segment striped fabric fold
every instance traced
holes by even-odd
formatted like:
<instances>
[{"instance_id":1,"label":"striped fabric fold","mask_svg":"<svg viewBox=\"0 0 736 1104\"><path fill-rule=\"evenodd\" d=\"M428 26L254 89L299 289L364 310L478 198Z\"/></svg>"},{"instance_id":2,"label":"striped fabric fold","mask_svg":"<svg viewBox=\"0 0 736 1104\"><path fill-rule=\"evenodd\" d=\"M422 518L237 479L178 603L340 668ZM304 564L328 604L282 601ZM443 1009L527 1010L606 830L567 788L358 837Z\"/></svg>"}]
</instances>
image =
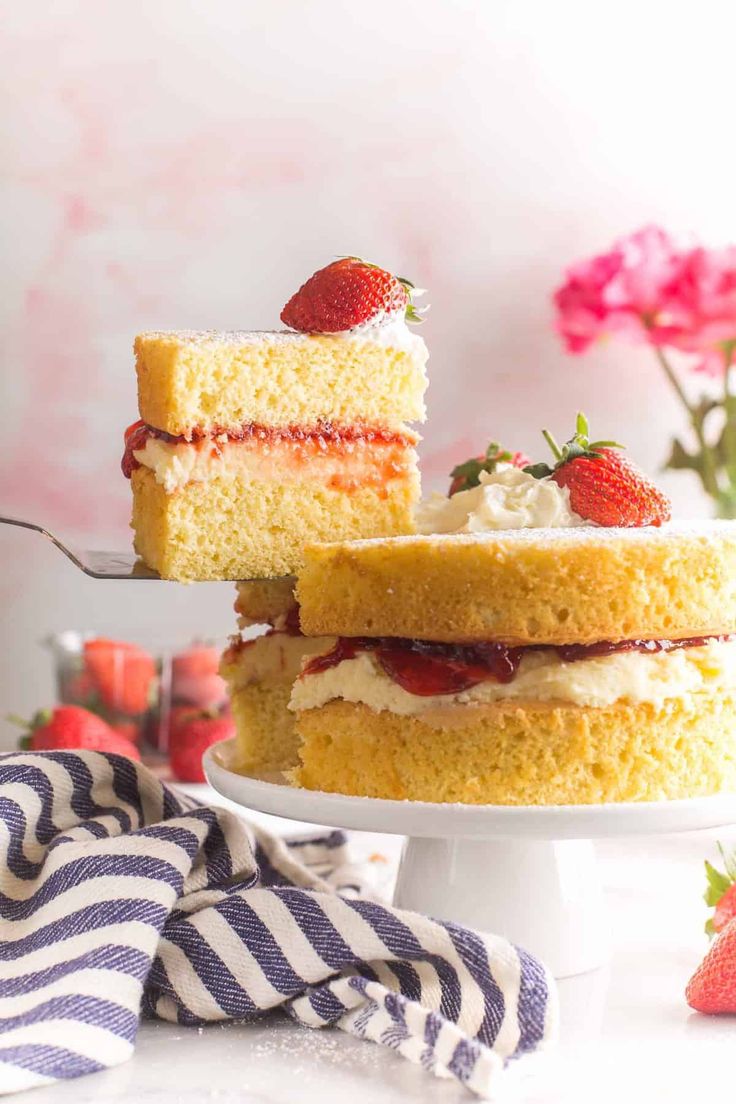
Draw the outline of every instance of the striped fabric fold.
<instances>
[{"instance_id":1,"label":"striped fabric fold","mask_svg":"<svg viewBox=\"0 0 736 1104\"><path fill-rule=\"evenodd\" d=\"M360 869L351 866L342 832L284 842L223 809L203 806L161 783L148 769L122 757L93 752L20 752L0 755L0 1092L6 1093L110 1067L131 1057L141 1014L191 1026L233 1018L249 1020L279 1009L311 1029L331 1025L392 1049L431 1072L456 1079L479 1096L487 1095L508 1062L545 1045L554 1036L556 1016L555 986L541 964L503 939L386 906L364 894Z\"/></svg>"}]
</instances>

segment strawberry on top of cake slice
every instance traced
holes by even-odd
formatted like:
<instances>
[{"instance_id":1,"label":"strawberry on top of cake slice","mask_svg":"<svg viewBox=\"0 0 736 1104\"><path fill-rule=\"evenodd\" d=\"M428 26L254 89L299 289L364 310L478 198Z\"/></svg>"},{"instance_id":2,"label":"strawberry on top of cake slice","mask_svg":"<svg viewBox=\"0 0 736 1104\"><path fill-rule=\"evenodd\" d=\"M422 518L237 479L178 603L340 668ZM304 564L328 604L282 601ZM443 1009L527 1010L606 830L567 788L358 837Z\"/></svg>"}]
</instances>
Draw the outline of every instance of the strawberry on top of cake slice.
<instances>
[{"instance_id":1,"label":"strawberry on top of cake slice","mask_svg":"<svg viewBox=\"0 0 736 1104\"><path fill-rule=\"evenodd\" d=\"M342 258L314 274L286 304L281 318L291 329L272 332L175 331L142 333L135 342L140 420L127 430L123 472L132 480L135 547L146 563L166 578L185 580L266 578L287 575L299 566L304 541L406 533L413 531L413 511L419 492L415 434L407 423L424 420L426 345L406 324L420 320L411 283L356 257Z\"/></svg>"}]
</instances>

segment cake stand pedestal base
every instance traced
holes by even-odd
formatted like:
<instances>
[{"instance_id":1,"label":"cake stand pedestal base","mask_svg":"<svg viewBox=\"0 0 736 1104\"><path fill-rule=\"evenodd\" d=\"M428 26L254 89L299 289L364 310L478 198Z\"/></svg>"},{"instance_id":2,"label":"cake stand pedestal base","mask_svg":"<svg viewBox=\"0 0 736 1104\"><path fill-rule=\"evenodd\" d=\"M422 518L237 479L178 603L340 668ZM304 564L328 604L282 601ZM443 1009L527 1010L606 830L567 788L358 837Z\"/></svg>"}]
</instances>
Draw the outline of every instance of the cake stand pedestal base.
<instances>
[{"instance_id":1,"label":"cake stand pedestal base","mask_svg":"<svg viewBox=\"0 0 736 1104\"><path fill-rule=\"evenodd\" d=\"M589 971L603 964L607 956L607 922L596 867L593 839L677 832L736 824L736 793L676 800L572 806L502 806L447 804L379 799L305 790L240 774L231 769L237 759L234 739L210 747L202 758L206 776L215 791L244 807L307 823L408 836L398 878L395 900L396 905L501 935L541 958L558 978Z\"/></svg>"},{"instance_id":2,"label":"cake stand pedestal base","mask_svg":"<svg viewBox=\"0 0 736 1104\"><path fill-rule=\"evenodd\" d=\"M397 880L394 903L401 907L503 936L540 957L557 979L587 972L604 964L608 956L608 939L594 844L589 840L494 840L410 838L406 841Z\"/></svg>"}]
</instances>

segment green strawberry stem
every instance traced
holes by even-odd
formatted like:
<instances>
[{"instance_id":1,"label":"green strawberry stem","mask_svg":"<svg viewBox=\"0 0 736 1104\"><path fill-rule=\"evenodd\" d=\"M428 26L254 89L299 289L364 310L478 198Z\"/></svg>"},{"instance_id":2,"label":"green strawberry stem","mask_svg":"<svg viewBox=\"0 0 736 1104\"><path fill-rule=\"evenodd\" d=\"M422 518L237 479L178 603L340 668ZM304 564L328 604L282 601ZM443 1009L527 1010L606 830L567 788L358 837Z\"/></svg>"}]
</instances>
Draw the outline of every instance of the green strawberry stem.
<instances>
[{"instance_id":1,"label":"green strawberry stem","mask_svg":"<svg viewBox=\"0 0 736 1104\"><path fill-rule=\"evenodd\" d=\"M26 730L29 728L29 723L27 719L23 718L16 714L10 713L6 715L6 720L12 724Z\"/></svg>"},{"instance_id":2,"label":"green strawberry stem","mask_svg":"<svg viewBox=\"0 0 736 1104\"><path fill-rule=\"evenodd\" d=\"M563 457L562 450L551 433L546 429L542 429L543 436L550 448L556 461L561 461Z\"/></svg>"},{"instance_id":3,"label":"green strawberry stem","mask_svg":"<svg viewBox=\"0 0 736 1104\"><path fill-rule=\"evenodd\" d=\"M587 418L581 411L576 414L576 429L574 435L561 447L552 434L546 429L541 430L544 438L553 454L554 462L554 469L544 462L528 465L524 470L538 479L545 478L551 475L553 471L561 467L571 461L581 457L594 458L600 455L600 451L604 449L620 449L625 447L613 440L600 440L591 442L589 438L589 424Z\"/></svg>"}]
</instances>

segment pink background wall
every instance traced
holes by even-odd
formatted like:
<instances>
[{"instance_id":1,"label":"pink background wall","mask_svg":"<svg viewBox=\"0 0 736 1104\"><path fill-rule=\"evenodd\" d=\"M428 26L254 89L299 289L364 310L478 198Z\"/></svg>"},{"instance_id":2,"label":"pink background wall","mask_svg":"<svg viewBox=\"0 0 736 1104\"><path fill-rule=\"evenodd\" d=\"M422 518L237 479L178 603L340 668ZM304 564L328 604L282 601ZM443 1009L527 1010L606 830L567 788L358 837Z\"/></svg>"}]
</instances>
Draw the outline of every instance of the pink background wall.
<instances>
[{"instance_id":1,"label":"pink background wall","mask_svg":"<svg viewBox=\"0 0 736 1104\"><path fill-rule=\"evenodd\" d=\"M688 5L530 0L373 1L225 0L73 0L5 6L2 33L2 257L0 261L3 430L0 505L95 545L128 542L129 487L119 473L122 429L136 417L131 345L134 332L149 327L273 327L284 302L307 274L341 252L361 253L428 286L433 310L423 332L431 348L430 420L424 431L425 484L436 482L456 459L495 436L533 452L542 422L564 435L577 408L586 409L596 431L625 440L642 463L655 471L680 416L647 356L612 344L576 361L564 356L551 330L549 296L565 264L649 220L717 242L736 240L732 131L734 12L728 3ZM36 641L53 629L75 626L174 642L195 632L223 636L233 628L230 586L102 585L85 580L37 538L0 530L0 599L4 611L0 708L27 712L50 699L49 666ZM682 514L707 511L688 475L665 480Z\"/></svg>"}]
</instances>

